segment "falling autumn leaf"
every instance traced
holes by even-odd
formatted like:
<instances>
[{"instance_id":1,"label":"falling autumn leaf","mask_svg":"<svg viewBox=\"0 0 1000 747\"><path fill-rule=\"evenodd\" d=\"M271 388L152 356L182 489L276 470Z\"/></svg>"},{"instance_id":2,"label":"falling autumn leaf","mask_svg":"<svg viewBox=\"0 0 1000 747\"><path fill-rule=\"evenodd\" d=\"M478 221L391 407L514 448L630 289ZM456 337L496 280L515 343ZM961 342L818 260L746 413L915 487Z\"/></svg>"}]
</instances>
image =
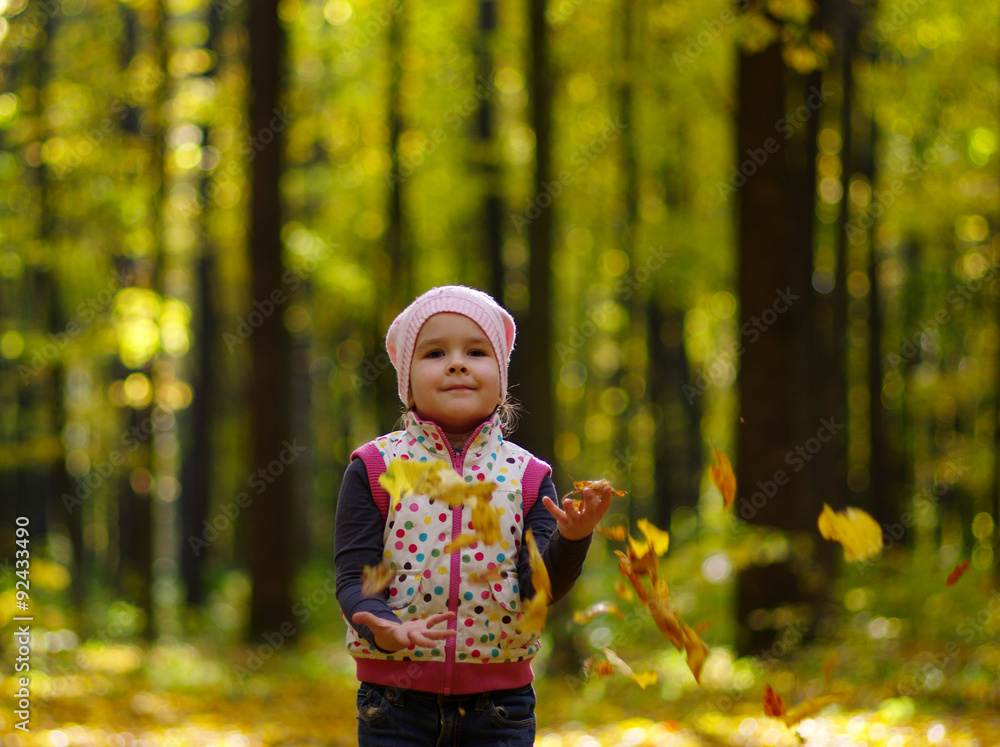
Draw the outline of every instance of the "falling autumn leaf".
<instances>
[{"instance_id":1,"label":"falling autumn leaf","mask_svg":"<svg viewBox=\"0 0 1000 747\"><path fill-rule=\"evenodd\" d=\"M620 525L616 525L611 527L597 527L596 530L601 534L611 540L625 542L627 537L627 532L624 526Z\"/></svg>"},{"instance_id":2,"label":"falling autumn leaf","mask_svg":"<svg viewBox=\"0 0 1000 747\"><path fill-rule=\"evenodd\" d=\"M763 709L766 716L774 718L780 718L784 717L786 712L783 700L774 690L770 684L766 684L763 697Z\"/></svg>"},{"instance_id":3,"label":"falling autumn leaf","mask_svg":"<svg viewBox=\"0 0 1000 747\"><path fill-rule=\"evenodd\" d=\"M378 565L374 567L366 565L363 568L361 577L362 587L362 594L366 597L373 597L383 592L390 584L394 574L394 568L388 560L384 560Z\"/></svg>"},{"instance_id":4,"label":"falling autumn leaf","mask_svg":"<svg viewBox=\"0 0 1000 747\"><path fill-rule=\"evenodd\" d=\"M532 584L537 593L544 592L550 599L552 593L550 580L548 570L545 565L534 538L532 530L528 529L525 533L524 538L529 550L529 561L532 574Z\"/></svg>"},{"instance_id":5,"label":"falling autumn leaf","mask_svg":"<svg viewBox=\"0 0 1000 747\"><path fill-rule=\"evenodd\" d=\"M650 612L656 625L677 649L685 651L687 664L696 681L700 683L701 670L709 652L708 648L693 629L681 621L678 612L670 606L668 599L668 587L666 581L659 578L655 553L651 552L639 559L630 550L629 555L616 550L621 573L632 585L640 600ZM651 579L648 588L644 580L645 575Z\"/></svg>"},{"instance_id":6,"label":"falling autumn leaf","mask_svg":"<svg viewBox=\"0 0 1000 747\"><path fill-rule=\"evenodd\" d=\"M952 586L959 580L968 568L970 564L969 560L963 560L957 564L947 578L946 583L947 586Z\"/></svg>"},{"instance_id":7,"label":"falling autumn leaf","mask_svg":"<svg viewBox=\"0 0 1000 747\"><path fill-rule=\"evenodd\" d=\"M879 554L883 548L882 529L872 517L862 510L854 507L847 507L844 512L835 512L828 504L824 504L824 508L818 519L818 528L824 538L838 542L843 546L845 561L854 562L866 560Z\"/></svg>"},{"instance_id":8,"label":"falling autumn leaf","mask_svg":"<svg viewBox=\"0 0 1000 747\"><path fill-rule=\"evenodd\" d=\"M657 556L661 556L666 553L669 547L669 534L665 531L658 528L646 519L639 519L635 524L642 533L646 541L640 544L629 535L628 540L630 547L636 556L641 558L651 551Z\"/></svg>"},{"instance_id":9,"label":"falling autumn leaf","mask_svg":"<svg viewBox=\"0 0 1000 747\"><path fill-rule=\"evenodd\" d=\"M604 648L602 650L607 660L614 668L619 673L634 680L643 689L657 681L657 673L654 671L639 673L635 673L629 665L610 649Z\"/></svg>"},{"instance_id":10,"label":"falling autumn leaf","mask_svg":"<svg viewBox=\"0 0 1000 747\"><path fill-rule=\"evenodd\" d=\"M524 539L529 551L529 561L532 574L532 584L536 592L533 598L525 602L516 625L517 632L541 632L544 628L548 605L552 595L549 575L530 529L525 532Z\"/></svg>"},{"instance_id":11,"label":"falling autumn leaf","mask_svg":"<svg viewBox=\"0 0 1000 747\"><path fill-rule=\"evenodd\" d=\"M474 544L480 539L476 534L463 533L446 545L443 551L446 555Z\"/></svg>"},{"instance_id":12,"label":"falling autumn leaf","mask_svg":"<svg viewBox=\"0 0 1000 747\"><path fill-rule=\"evenodd\" d=\"M842 701L847 697L847 693L831 693L831 694L816 696L805 701L786 713L782 720L789 727L793 726L804 719L812 717L828 706Z\"/></svg>"},{"instance_id":13,"label":"falling autumn leaf","mask_svg":"<svg viewBox=\"0 0 1000 747\"><path fill-rule=\"evenodd\" d=\"M779 719L788 727L792 727L799 722L818 713L831 704L841 701L846 697L847 693L832 693L818 696L808 699L791 710L787 710L782 698L767 684L764 691L763 700L763 709L766 716Z\"/></svg>"},{"instance_id":14,"label":"falling autumn leaf","mask_svg":"<svg viewBox=\"0 0 1000 747\"><path fill-rule=\"evenodd\" d=\"M578 610L574 612L573 619L574 623L581 624L586 624L600 614L611 614L621 619L625 619L625 616L614 602L609 602L608 601L595 603L583 611Z\"/></svg>"},{"instance_id":15,"label":"falling autumn leaf","mask_svg":"<svg viewBox=\"0 0 1000 747\"><path fill-rule=\"evenodd\" d=\"M710 479L723 496L725 508L729 508L735 500L736 492L736 478L729 459L725 454L714 448L711 451L717 464L710 466Z\"/></svg>"}]
</instances>

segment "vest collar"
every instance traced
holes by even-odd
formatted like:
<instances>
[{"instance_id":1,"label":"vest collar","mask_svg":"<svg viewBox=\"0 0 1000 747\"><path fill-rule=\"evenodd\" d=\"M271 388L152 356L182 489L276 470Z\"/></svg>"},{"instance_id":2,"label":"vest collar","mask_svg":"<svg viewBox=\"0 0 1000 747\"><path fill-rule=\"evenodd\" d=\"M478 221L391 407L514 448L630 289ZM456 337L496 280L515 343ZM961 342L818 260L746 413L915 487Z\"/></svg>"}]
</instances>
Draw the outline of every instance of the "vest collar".
<instances>
[{"instance_id":1,"label":"vest collar","mask_svg":"<svg viewBox=\"0 0 1000 747\"><path fill-rule=\"evenodd\" d=\"M446 435L437 423L422 419L411 409L405 414L404 429L408 435L424 444L429 450L443 456L447 454L454 462L457 456L460 464L471 450L484 450L494 441L498 444L504 441L498 410L492 413L490 417L481 423L468 439L460 452L454 451Z\"/></svg>"}]
</instances>

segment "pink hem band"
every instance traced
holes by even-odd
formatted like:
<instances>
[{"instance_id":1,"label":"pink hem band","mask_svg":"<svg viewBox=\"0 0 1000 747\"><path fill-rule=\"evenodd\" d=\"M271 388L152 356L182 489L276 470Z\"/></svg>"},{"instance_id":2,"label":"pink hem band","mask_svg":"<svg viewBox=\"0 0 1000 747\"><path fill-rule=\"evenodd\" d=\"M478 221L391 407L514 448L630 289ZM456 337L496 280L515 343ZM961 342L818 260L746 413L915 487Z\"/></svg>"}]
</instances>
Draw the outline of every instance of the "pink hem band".
<instances>
[{"instance_id":1,"label":"pink hem band","mask_svg":"<svg viewBox=\"0 0 1000 747\"><path fill-rule=\"evenodd\" d=\"M459 663L454 665L450 682L445 681L446 665L444 661L387 661L378 659L356 658L357 680L385 686L444 694L460 695L521 687L533 681L533 673L529 661L502 663Z\"/></svg>"}]
</instances>

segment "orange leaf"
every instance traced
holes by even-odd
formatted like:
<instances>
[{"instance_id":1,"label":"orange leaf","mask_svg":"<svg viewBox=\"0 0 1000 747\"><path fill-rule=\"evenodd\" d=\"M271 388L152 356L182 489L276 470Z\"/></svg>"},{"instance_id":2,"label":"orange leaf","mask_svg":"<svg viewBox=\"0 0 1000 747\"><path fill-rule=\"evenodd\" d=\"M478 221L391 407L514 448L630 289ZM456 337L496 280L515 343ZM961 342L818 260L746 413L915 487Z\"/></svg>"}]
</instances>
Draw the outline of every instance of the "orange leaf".
<instances>
[{"instance_id":1,"label":"orange leaf","mask_svg":"<svg viewBox=\"0 0 1000 747\"><path fill-rule=\"evenodd\" d=\"M362 583L362 594L366 597L373 597L384 591L390 584L394 574L394 568L388 560L384 560L379 565L374 567L365 565L362 571L361 581Z\"/></svg>"},{"instance_id":2,"label":"orange leaf","mask_svg":"<svg viewBox=\"0 0 1000 747\"><path fill-rule=\"evenodd\" d=\"M710 466L710 477L712 482L722 495L724 500L724 507L729 508L735 500L736 492L736 479L729 458L717 449L713 448L711 453L718 464Z\"/></svg>"},{"instance_id":3,"label":"orange leaf","mask_svg":"<svg viewBox=\"0 0 1000 747\"><path fill-rule=\"evenodd\" d=\"M786 712L783 700L773 689L770 684L766 684L763 697L763 707L765 715L774 718L783 718Z\"/></svg>"},{"instance_id":4,"label":"orange leaf","mask_svg":"<svg viewBox=\"0 0 1000 747\"><path fill-rule=\"evenodd\" d=\"M969 560L965 560L958 563L948 577L946 581L946 586L952 586L958 581L968 568L970 564Z\"/></svg>"},{"instance_id":5,"label":"orange leaf","mask_svg":"<svg viewBox=\"0 0 1000 747\"><path fill-rule=\"evenodd\" d=\"M621 525L616 525L608 528L598 526L595 530L609 539L622 542L626 541L627 535L625 527Z\"/></svg>"}]
</instances>

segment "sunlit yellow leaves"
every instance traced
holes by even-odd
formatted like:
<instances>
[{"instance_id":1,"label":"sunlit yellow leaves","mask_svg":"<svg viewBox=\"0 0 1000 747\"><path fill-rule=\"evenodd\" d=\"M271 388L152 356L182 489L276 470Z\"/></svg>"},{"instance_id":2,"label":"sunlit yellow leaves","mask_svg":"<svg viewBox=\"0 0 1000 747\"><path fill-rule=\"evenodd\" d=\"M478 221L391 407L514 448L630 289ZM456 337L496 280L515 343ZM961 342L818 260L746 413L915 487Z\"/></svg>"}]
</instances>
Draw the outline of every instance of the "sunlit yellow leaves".
<instances>
[{"instance_id":1,"label":"sunlit yellow leaves","mask_svg":"<svg viewBox=\"0 0 1000 747\"><path fill-rule=\"evenodd\" d=\"M725 507L729 508L734 501L736 494L736 478L729 459L725 454L714 448L712 453L716 463L710 467L710 478L713 484L719 490L723 497Z\"/></svg>"},{"instance_id":2,"label":"sunlit yellow leaves","mask_svg":"<svg viewBox=\"0 0 1000 747\"><path fill-rule=\"evenodd\" d=\"M471 510L471 518L474 534L463 534L448 545L447 553L480 541L490 545L502 540L499 515L489 500L497 485L493 482L467 482L447 463L441 460L420 462L398 458L392 460L379 479L380 484L387 490L394 501L398 501L405 495L413 493L426 495L433 500L440 500L451 506L468 506Z\"/></svg>"},{"instance_id":3,"label":"sunlit yellow leaves","mask_svg":"<svg viewBox=\"0 0 1000 747\"><path fill-rule=\"evenodd\" d=\"M384 560L378 565L373 567L365 565L363 569L361 578L362 584L362 594L366 597L373 597L381 593L389 586L394 574L394 568L388 560Z\"/></svg>"},{"instance_id":4,"label":"sunlit yellow leaves","mask_svg":"<svg viewBox=\"0 0 1000 747\"><path fill-rule=\"evenodd\" d=\"M843 546L845 561L852 562L867 560L879 554L883 548L882 529L876 521L867 513L854 507L847 507L844 512L835 512L828 504L824 504L824 508L818 519L818 526L820 533L824 538L838 542Z\"/></svg>"},{"instance_id":5,"label":"sunlit yellow leaves","mask_svg":"<svg viewBox=\"0 0 1000 747\"><path fill-rule=\"evenodd\" d=\"M573 490L563 498L578 494L582 495L583 491L589 489L599 493L611 484L608 480L603 478L598 480L575 481ZM621 497L625 495L624 491L612 488L611 493L611 497ZM575 506L579 507L581 503L581 499L574 499Z\"/></svg>"},{"instance_id":6,"label":"sunlit yellow leaves","mask_svg":"<svg viewBox=\"0 0 1000 747\"><path fill-rule=\"evenodd\" d=\"M645 551L640 555L636 551L637 543L630 536L628 552L616 551L619 561L620 572L631 584L643 605L649 610L656 625L677 649L685 651L687 664L696 681L700 683L700 674L709 650L696 631L681 621L677 612L669 603L667 581L659 577L657 549L662 548L664 553L668 544L665 532L648 522L636 522L646 538L647 545L639 547ZM649 585L645 583L644 577L649 577Z\"/></svg>"}]
</instances>

